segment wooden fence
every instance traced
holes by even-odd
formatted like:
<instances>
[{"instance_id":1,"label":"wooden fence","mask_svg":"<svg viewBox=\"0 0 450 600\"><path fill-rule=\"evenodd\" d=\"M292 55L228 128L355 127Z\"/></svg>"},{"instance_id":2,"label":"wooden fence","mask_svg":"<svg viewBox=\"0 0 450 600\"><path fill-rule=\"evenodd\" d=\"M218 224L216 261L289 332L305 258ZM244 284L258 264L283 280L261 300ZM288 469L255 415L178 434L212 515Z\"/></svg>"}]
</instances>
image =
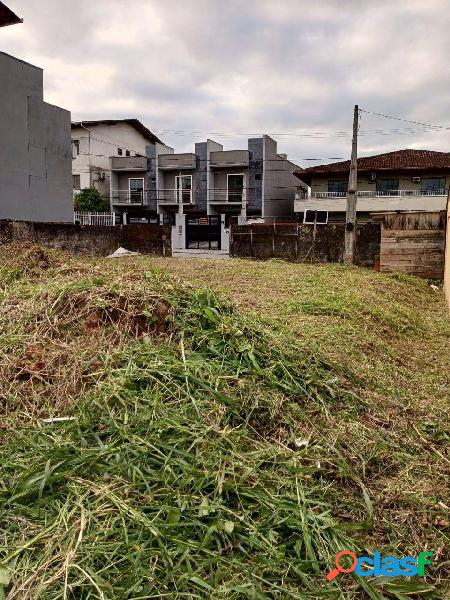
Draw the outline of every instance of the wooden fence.
<instances>
[{"instance_id":1,"label":"wooden fence","mask_svg":"<svg viewBox=\"0 0 450 600\"><path fill-rule=\"evenodd\" d=\"M444 252L445 242L446 212L428 212L406 213L384 214L382 221L380 259L380 271L389 272L397 271L417 275L425 278L442 279L444 272Z\"/></svg>"}]
</instances>

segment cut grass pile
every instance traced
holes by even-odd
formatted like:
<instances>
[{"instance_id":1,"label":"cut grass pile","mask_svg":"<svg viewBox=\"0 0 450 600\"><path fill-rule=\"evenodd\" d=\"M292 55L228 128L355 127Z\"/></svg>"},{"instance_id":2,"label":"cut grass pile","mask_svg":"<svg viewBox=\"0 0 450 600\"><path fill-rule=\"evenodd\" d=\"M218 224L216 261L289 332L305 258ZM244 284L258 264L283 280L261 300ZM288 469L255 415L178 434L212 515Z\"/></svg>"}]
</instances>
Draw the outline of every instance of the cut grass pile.
<instances>
[{"instance_id":1,"label":"cut grass pile","mask_svg":"<svg viewBox=\"0 0 450 600\"><path fill-rule=\"evenodd\" d=\"M405 302L399 313L380 301L378 310L359 300L357 294L330 299L278 296L279 319L264 310L257 314L236 306L228 297L203 286L193 286L161 270L162 263L148 258L124 262L80 261L34 247L11 250L4 260L0 279L2 344L0 350L2 425L0 472L0 592L10 599L277 598L397 598L401 600L413 593L435 598L445 595L448 564L445 505L448 488L448 431L434 413L421 423L415 406L404 406L394 393L382 396L378 374L370 381L348 354L340 364L318 335L309 344L289 323L290 314L300 321L331 311L333 318L347 322L355 317L373 320L404 341L431 333L418 308ZM365 579L347 575L328 583L324 579L337 552L350 548L412 556L427 548L435 552L435 561L426 580ZM434 496L421 505L423 467L427 464ZM392 279L393 286L415 286L416 294L429 294L423 285ZM236 260L240 275L254 264ZM443 316L438 328L443 340L448 333ZM49 418L64 416L72 420L47 422ZM436 411L444 410L445 400L438 399ZM327 324L337 337L336 323ZM387 409L380 416L382 399ZM383 496L378 487L388 485Z\"/></svg>"}]
</instances>

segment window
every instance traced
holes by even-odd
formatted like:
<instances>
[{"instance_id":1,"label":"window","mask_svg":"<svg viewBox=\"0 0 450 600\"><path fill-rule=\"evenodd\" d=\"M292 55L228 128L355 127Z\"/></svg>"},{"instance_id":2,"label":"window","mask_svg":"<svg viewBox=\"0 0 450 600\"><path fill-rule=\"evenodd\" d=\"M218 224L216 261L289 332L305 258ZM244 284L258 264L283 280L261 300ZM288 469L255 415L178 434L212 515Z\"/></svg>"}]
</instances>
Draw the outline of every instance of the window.
<instances>
[{"instance_id":1,"label":"window","mask_svg":"<svg viewBox=\"0 0 450 600\"><path fill-rule=\"evenodd\" d=\"M129 150L126 150L126 155L128 158L131 154Z\"/></svg>"},{"instance_id":2,"label":"window","mask_svg":"<svg viewBox=\"0 0 450 600\"><path fill-rule=\"evenodd\" d=\"M121 156L123 155L123 151L122 148L118 148L118 155Z\"/></svg>"},{"instance_id":3,"label":"window","mask_svg":"<svg viewBox=\"0 0 450 600\"><path fill-rule=\"evenodd\" d=\"M421 184L421 189L423 193L428 194L432 194L438 192L444 195L445 191L445 177L431 177L429 178L423 178Z\"/></svg>"},{"instance_id":4,"label":"window","mask_svg":"<svg viewBox=\"0 0 450 600\"><path fill-rule=\"evenodd\" d=\"M305 209L303 223L308 224L327 224L328 220L328 211L318 210Z\"/></svg>"},{"instance_id":5,"label":"window","mask_svg":"<svg viewBox=\"0 0 450 600\"><path fill-rule=\"evenodd\" d=\"M376 185L378 193L382 195L397 195L399 188L399 179L377 179Z\"/></svg>"},{"instance_id":6,"label":"window","mask_svg":"<svg viewBox=\"0 0 450 600\"><path fill-rule=\"evenodd\" d=\"M176 202L188 203L192 202L192 175L179 175L175 177L175 196Z\"/></svg>"},{"instance_id":7,"label":"window","mask_svg":"<svg viewBox=\"0 0 450 600\"><path fill-rule=\"evenodd\" d=\"M129 178L129 202L132 204L142 204L144 195L144 178Z\"/></svg>"},{"instance_id":8,"label":"window","mask_svg":"<svg viewBox=\"0 0 450 600\"><path fill-rule=\"evenodd\" d=\"M80 189L80 175L78 174L79 175L74 175L72 176L73 180L73 189L78 190Z\"/></svg>"},{"instance_id":9,"label":"window","mask_svg":"<svg viewBox=\"0 0 450 600\"><path fill-rule=\"evenodd\" d=\"M243 197L244 181L244 174L227 174L227 202L242 202Z\"/></svg>"},{"instance_id":10,"label":"window","mask_svg":"<svg viewBox=\"0 0 450 600\"><path fill-rule=\"evenodd\" d=\"M328 192L331 193L340 195L344 196L347 192L348 185L348 181L344 179L345 180L329 180L328 183Z\"/></svg>"},{"instance_id":11,"label":"window","mask_svg":"<svg viewBox=\"0 0 450 600\"><path fill-rule=\"evenodd\" d=\"M258 173L256 174L255 175L255 181L260 181L261 179L261 175L262 174Z\"/></svg>"},{"instance_id":12,"label":"window","mask_svg":"<svg viewBox=\"0 0 450 600\"><path fill-rule=\"evenodd\" d=\"M81 141L73 139L75 140L72 140L72 158L75 159L80 153L80 142Z\"/></svg>"}]
</instances>

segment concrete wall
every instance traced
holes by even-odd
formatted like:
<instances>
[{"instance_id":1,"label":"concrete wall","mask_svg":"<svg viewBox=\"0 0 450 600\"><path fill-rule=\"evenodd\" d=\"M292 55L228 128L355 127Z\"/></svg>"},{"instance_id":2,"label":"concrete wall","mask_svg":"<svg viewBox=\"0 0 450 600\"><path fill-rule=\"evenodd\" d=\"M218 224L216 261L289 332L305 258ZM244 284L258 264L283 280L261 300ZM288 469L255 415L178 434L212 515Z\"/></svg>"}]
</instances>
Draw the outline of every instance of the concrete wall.
<instances>
[{"instance_id":1,"label":"concrete wall","mask_svg":"<svg viewBox=\"0 0 450 600\"><path fill-rule=\"evenodd\" d=\"M275 216L291 215L293 211L295 194L300 182L292 173L298 167L286 159L281 157L277 153L277 142L265 134L263 137L264 145L263 161L264 165L263 174L263 184L262 189L263 197L262 216L266 217Z\"/></svg>"},{"instance_id":2,"label":"concrete wall","mask_svg":"<svg viewBox=\"0 0 450 600\"><path fill-rule=\"evenodd\" d=\"M230 242L230 255L238 257L252 257L260 259L279 258L300 262L342 262L344 250L345 225L337 224L318 227L314 233L314 227L297 223L250 224L240 225L233 223L231 227ZM380 250L380 224L366 224L358 227L357 232L357 244L356 263L362 266L374 267L376 258Z\"/></svg>"},{"instance_id":3,"label":"concrete wall","mask_svg":"<svg viewBox=\"0 0 450 600\"><path fill-rule=\"evenodd\" d=\"M144 254L171 255L171 226L149 225L89 226L70 224L0 221L0 245L18 241L26 241L40 244L72 253L93 256L106 256L112 253L119 247L124 247L133 251L138 251Z\"/></svg>"},{"instance_id":4,"label":"concrete wall","mask_svg":"<svg viewBox=\"0 0 450 600\"><path fill-rule=\"evenodd\" d=\"M73 222L73 212L70 133L70 112L43 102L43 73L41 69L0 52L0 219L21 219L38 221Z\"/></svg>"}]
</instances>

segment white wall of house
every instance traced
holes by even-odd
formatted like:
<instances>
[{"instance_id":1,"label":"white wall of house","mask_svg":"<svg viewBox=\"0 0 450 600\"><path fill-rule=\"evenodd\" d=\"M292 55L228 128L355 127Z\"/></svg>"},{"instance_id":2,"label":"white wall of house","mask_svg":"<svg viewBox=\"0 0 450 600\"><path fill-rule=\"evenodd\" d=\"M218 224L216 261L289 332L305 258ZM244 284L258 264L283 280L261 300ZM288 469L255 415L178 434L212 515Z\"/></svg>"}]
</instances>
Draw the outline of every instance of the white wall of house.
<instances>
[{"instance_id":1,"label":"white wall of house","mask_svg":"<svg viewBox=\"0 0 450 600\"><path fill-rule=\"evenodd\" d=\"M106 124L92 125L86 128L80 127L72 128L72 141L79 140L79 155L74 145L72 147L73 154L72 167L72 174L80 177L80 189L87 187L94 187L107 197L109 197L110 189L109 157L114 156L120 156L119 147L122 151L122 155L126 157L126 150L130 151L131 157L137 154L146 155L146 148L150 143L144 136L128 123L119 123L115 124Z\"/></svg>"}]
</instances>

